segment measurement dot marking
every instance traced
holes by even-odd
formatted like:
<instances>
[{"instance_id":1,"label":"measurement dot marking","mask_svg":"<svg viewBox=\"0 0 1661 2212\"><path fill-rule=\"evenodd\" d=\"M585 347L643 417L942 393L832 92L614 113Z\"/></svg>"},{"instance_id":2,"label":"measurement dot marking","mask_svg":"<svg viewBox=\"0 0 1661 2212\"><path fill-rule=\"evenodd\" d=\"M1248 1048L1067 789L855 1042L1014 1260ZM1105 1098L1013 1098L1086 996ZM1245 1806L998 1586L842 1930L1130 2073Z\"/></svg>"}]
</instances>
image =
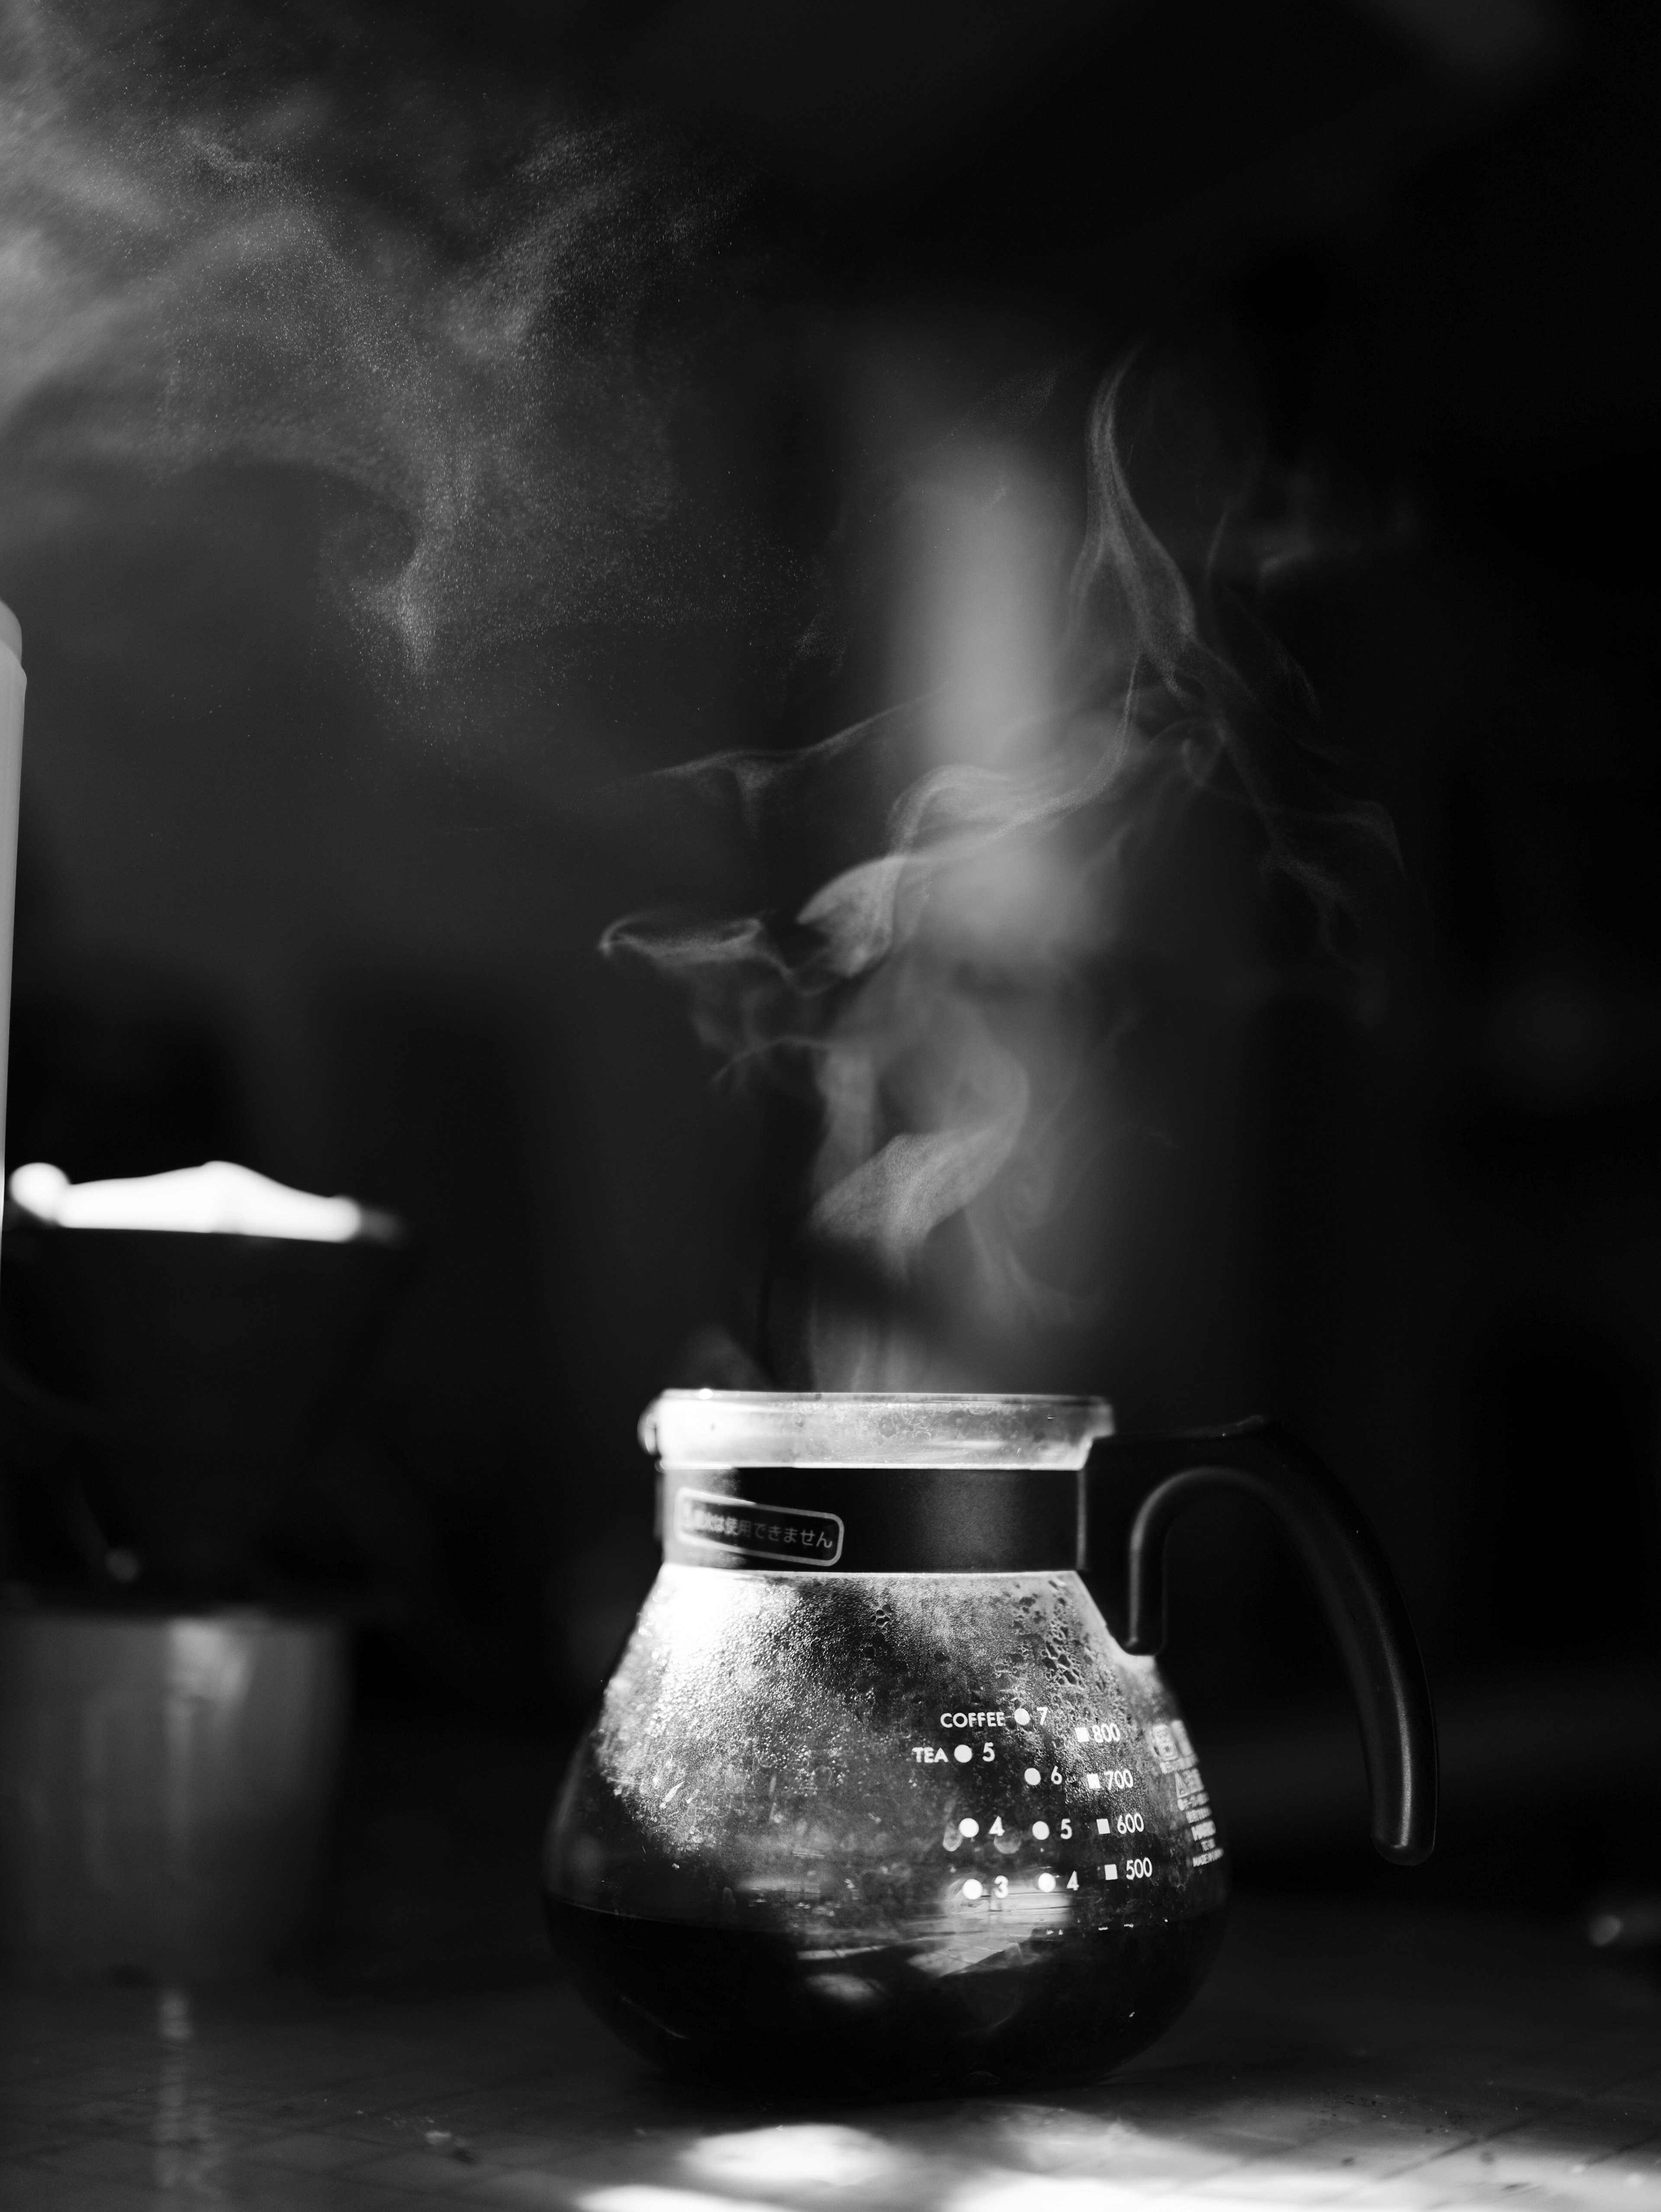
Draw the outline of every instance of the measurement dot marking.
<instances>
[{"instance_id":1,"label":"measurement dot marking","mask_svg":"<svg viewBox=\"0 0 1661 2212\"><path fill-rule=\"evenodd\" d=\"M1047 1872L1039 1875L1037 1878L1037 1887L1044 1893L1053 1892L1056 1887L1056 1876L1052 1874Z\"/></svg>"},{"instance_id":2,"label":"measurement dot marking","mask_svg":"<svg viewBox=\"0 0 1661 2212\"><path fill-rule=\"evenodd\" d=\"M961 1819L958 1824L959 1834L965 1838L973 1838L979 1833L979 1825L977 1820L972 1818Z\"/></svg>"},{"instance_id":3,"label":"measurement dot marking","mask_svg":"<svg viewBox=\"0 0 1661 2212\"><path fill-rule=\"evenodd\" d=\"M1024 1706L1018 1706L1014 1711L1014 1720L1018 1725L1024 1726L1029 1724L1031 1718L1030 1711Z\"/></svg>"},{"instance_id":4,"label":"measurement dot marking","mask_svg":"<svg viewBox=\"0 0 1661 2212\"><path fill-rule=\"evenodd\" d=\"M1090 1728L1085 1724L1075 1725L1074 1731L1076 1741L1085 1743L1090 1741Z\"/></svg>"},{"instance_id":5,"label":"measurement dot marking","mask_svg":"<svg viewBox=\"0 0 1661 2212\"><path fill-rule=\"evenodd\" d=\"M1032 1824L1031 1833L1035 1838L1042 1841L1050 1838L1050 1829L1049 1822L1041 1820Z\"/></svg>"},{"instance_id":6,"label":"measurement dot marking","mask_svg":"<svg viewBox=\"0 0 1661 2212\"><path fill-rule=\"evenodd\" d=\"M964 1881L962 1893L966 1900L977 1900L983 1895L983 1885L977 1880L970 1878Z\"/></svg>"},{"instance_id":7,"label":"measurement dot marking","mask_svg":"<svg viewBox=\"0 0 1661 2212\"><path fill-rule=\"evenodd\" d=\"M972 1747L966 1744L959 1744L955 1747L954 1757L958 1763L968 1763L973 1756Z\"/></svg>"},{"instance_id":8,"label":"measurement dot marking","mask_svg":"<svg viewBox=\"0 0 1661 2212\"><path fill-rule=\"evenodd\" d=\"M1093 1790L1098 1789L1100 1785L1100 1778L1098 1773L1087 1771L1085 1778L1086 1787Z\"/></svg>"},{"instance_id":9,"label":"measurement dot marking","mask_svg":"<svg viewBox=\"0 0 1661 2212\"><path fill-rule=\"evenodd\" d=\"M1040 1771L1035 1767L1030 1766L1025 1770L1025 1780L1030 1785L1037 1785L1041 1780Z\"/></svg>"}]
</instances>

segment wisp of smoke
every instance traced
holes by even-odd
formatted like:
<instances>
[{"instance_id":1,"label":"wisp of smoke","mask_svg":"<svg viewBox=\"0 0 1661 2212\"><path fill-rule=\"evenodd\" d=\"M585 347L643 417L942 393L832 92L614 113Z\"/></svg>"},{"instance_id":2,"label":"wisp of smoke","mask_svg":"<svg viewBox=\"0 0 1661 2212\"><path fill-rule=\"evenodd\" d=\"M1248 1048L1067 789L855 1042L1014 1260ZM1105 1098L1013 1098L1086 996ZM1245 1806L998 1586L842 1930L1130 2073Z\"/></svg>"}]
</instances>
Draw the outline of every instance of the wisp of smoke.
<instances>
[{"instance_id":1,"label":"wisp of smoke","mask_svg":"<svg viewBox=\"0 0 1661 2212\"><path fill-rule=\"evenodd\" d=\"M682 620L747 605L757 589L757 548L698 546L672 452L668 412L676 313L730 238L736 190L643 119L598 118L507 74L438 52L392 13L231 9L161 0L4 0L0 41L0 547L63 527L77 485L110 467L153 478L226 459L309 469L344 489L356 515L334 547L336 579L368 635L392 644L409 667L574 622Z\"/></svg>"},{"instance_id":2,"label":"wisp of smoke","mask_svg":"<svg viewBox=\"0 0 1661 2212\"><path fill-rule=\"evenodd\" d=\"M1342 919L1347 839L1390 842L1382 811L1342 799L1311 772L1319 749L1295 671L1253 631L1265 681L1249 687L1221 644L1220 582L1252 525L1248 484L1215 486L1192 579L1147 520L1131 489L1129 453L1153 420L1133 368L1104 382L1089 420L1086 524L1069 573L1056 562L1041 495L1008 453L984 453L953 489L960 553L940 561L918 622L933 635L927 687L910 702L797 754L727 753L669 773L703 797L730 801L755 835L809 818L855 768L901 793L889 809L882 850L835 875L793 914L697 923L646 915L613 925L602 949L638 957L687 989L699 1035L733 1072L810 1082L821 1130L796 1251L806 1288L771 1347L788 1378L824 1389L916 1389L973 1383L959 1347L1005 1321L1065 1315L1070 1302L1023 1264L1024 1234L1065 1199L1064 1110L1086 1042L1079 979L1118 930L1129 851L1184 792L1230 779L1262 816L1271 862L1306 892L1329 934Z\"/></svg>"}]
</instances>

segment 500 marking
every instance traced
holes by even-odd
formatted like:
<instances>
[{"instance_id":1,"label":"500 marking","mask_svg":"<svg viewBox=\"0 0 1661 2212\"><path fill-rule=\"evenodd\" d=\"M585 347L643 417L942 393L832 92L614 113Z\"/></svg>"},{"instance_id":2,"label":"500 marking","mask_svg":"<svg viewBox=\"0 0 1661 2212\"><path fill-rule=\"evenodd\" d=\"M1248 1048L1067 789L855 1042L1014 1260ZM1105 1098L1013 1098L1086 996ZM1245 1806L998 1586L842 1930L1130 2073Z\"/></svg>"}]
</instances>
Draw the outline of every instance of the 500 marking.
<instances>
[{"instance_id":1,"label":"500 marking","mask_svg":"<svg viewBox=\"0 0 1661 2212\"><path fill-rule=\"evenodd\" d=\"M1125 1862L1126 1880L1150 1877L1153 1871L1152 1857L1129 1857Z\"/></svg>"}]
</instances>

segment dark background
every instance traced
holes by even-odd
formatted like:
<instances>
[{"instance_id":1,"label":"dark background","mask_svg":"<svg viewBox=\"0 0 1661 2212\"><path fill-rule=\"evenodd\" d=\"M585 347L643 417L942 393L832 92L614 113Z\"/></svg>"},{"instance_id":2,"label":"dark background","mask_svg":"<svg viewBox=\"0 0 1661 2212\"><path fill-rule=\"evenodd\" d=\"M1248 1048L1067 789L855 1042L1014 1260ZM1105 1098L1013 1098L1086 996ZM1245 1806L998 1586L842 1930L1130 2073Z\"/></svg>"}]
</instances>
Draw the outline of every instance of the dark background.
<instances>
[{"instance_id":1,"label":"dark background","mask_svg":"<svg viewBox=\"0 0 1661 2212\"><path fill-rule=\"evenodd\" d=\"M1125 946L1138 1012L1116 1063L1112 1228L1099 1321L1057 1351L1033 1386L1103 1390L1135 1429L1272 1412L1302 1431L1356 1488L1401 1571L1442 1698L1448 1810L1439 1860L1412 1878L1368 1869L1355 1755L1320 1619L1273 1535L1218 1506L1181 1533L1171 1661L1247 1873L1258 1880L1400 1881L1566 1908L1612 1881L1655 1879L1661 1689L1661 784L1652 696L1661 391L1653 345L1658 23L1643 8L1370 5L747 8L735 0L552 12L482 4L350 17L353 68L413 36L435 81L504 70L654 120L745 179L727 245L669 310L697 329L675 418L675 461L695 510L776 552L780 586L758 615L570 623L446 670L420 700L386 680L319 584L320 488L305 469L249 459L143 476L113 468L0 579L23 624L30 683L7 1152L87 1178L227 1158L403 1214L424 1257L356 1431L295 1544L366 1560L400 1599L362 1653L370 1708L454 1713L551 1742L592 1697L652 1570L649 1478L633 1424L709 1322L743 1334L757 1240L778 1205L757 1125L716 1090L677 1000L594 949L610 919L651 901L730 894L726 849L686 837L624 778L729 744L794 744L879 705L882 484L942 424L1059 364L1042 434L1064 453L1096 376L1146 333L1224 330L1261 391L1272 453L1289 471L1316 459L1362 523L1272 607L1350 757L1350 781L1391 810L1405 869L1365 887L1366 985L1318 971L1239 808L1202 801L1148 863ZM313 26L286 67L333 69L332 33ZM801 647L834 607L840 650Z\"/></svg>"}]
</instances>

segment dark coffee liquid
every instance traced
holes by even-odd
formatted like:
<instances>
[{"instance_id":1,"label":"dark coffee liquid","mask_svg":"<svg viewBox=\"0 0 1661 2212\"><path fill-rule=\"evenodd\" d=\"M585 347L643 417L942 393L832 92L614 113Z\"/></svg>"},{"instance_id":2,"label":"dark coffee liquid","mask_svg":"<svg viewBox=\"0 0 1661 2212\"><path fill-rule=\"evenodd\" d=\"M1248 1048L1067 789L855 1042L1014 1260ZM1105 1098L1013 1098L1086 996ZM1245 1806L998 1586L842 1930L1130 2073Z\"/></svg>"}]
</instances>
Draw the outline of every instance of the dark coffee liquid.
<instances>
[{"instance_id":1,"label":"dark coffee liquid","mask_svg":"<svg viewBox=\"0 0 1661 2212\"><path fill-rule=\"evenodd\" d=\"M860 2098L983 2087L1037 2087L1097 2075L1153 2040L1184 2007L1208 1967L1220 1936L1223 1912L1031 1938L967 1967L931 1972L929 1951L914 1943L807 1954L782 1936L659 1922L602 1912L548 1899L550 1930L584 1999L626 2044L671 2071L727 2087Z\"/></svg>"}]
</instances>

